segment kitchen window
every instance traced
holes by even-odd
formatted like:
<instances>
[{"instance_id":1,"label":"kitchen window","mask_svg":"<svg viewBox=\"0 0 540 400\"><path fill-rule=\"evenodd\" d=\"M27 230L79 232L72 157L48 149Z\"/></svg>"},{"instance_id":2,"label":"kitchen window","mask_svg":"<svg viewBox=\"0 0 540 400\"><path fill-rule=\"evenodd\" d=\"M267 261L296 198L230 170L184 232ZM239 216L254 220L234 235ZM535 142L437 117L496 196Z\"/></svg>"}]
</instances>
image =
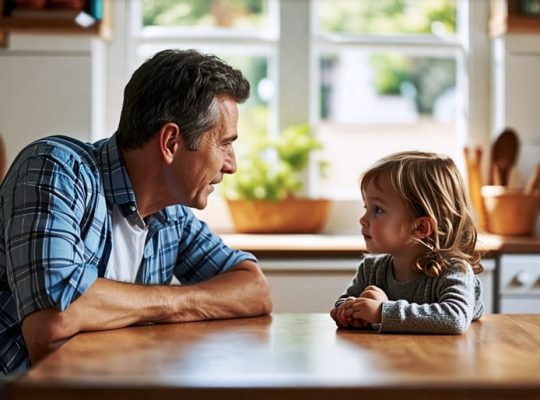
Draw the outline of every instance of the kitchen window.
<instances>
[{"instance_id":1,"label":"kitchen window","mask_svg":"<svg viewBox=\"0 0 540 400\"><path fill-rule=\"evenodd\" d=\"M205 53L215 54L243 72L251 83L252 88L251 95L247 102L240 107L239 131L251 134L267 135L269 130L276 131L275 127L270 121L275 121L275 102L274 91L276 71L275 66L277 39L277 11L278 3L273 0L135 0L127 3L132 41L128 43L130 66L131 72L146 59L158 51L168 48L188 49L193 48Z\"/></svg>"},{"instance_id":2,"label":"kitchen window","mask_svg":"<svg viewBox=\"0 0 540 400\"><path fill-rule=\"evenodd\" d=\"M135 0L125 3L126 25L126 81L133 70L147 57L164 48L193 48L218 55L242 70L252 84L252 96L240 109L239 134L240 153L244 137L251 135L276 135L282 129L293 124L310 122L325 145L321 157L329 161L328 178L321 180L315 170L306 175L306 191L310 194L346 201L359 199L358 175L373 162L391 152L414 149L446 153L462 164L462 149L465 144L486 144L489 139L489 68L487 26L489 4L485 1L449 0L271 0Z\"/></svg>"}]
</instances>

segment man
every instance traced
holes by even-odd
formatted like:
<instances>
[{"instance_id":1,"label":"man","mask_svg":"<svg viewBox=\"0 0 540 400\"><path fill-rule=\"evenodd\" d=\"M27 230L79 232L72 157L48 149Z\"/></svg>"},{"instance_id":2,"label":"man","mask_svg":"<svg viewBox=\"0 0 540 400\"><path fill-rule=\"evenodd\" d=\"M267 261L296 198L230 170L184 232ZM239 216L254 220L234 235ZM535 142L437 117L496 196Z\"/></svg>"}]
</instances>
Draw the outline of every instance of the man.
<instances>
[{"instance_id":1,"label":"man","mask_svg":"<svg viewBox=\"0 0 540 400\"><path fill-rule=\"evenodd\" d=\"M233 142L237 139L237 104L249 97L249 84L242 74L216 57L189 51L165 50L148 59L133 75L125 89L123 106L118 131L110 138L90 145L67 137L48 137L29 145L16 158L0 189L0 371L5 374L22 371L78 332L119 328L138 323L191 321L261 315L272 311L267 282L251 254L230 249L200 221L195 218L189 207L203 209L214 185L236 170ZM168 285L174 275L183 285Z\"/></svg>"}]
</instances>

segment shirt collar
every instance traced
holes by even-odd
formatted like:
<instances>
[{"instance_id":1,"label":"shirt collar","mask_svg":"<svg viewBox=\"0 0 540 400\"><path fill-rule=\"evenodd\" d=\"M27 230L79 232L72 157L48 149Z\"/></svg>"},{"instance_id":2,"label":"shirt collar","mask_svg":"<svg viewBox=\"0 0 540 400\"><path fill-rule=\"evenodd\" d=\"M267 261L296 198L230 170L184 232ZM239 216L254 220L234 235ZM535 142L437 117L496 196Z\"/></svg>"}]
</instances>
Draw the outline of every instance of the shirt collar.
<instances>
[{"instance_id":1,"label":"shirt collar","mask_svg":"<svg viewBox=\"0 0 540 400\"><path fill-rule=\"evenodd\" d=\"M103 140L99 154L99 162L101 171L105 197L108 203L118 205L121 214L125 217L133 213L137 212L137 205L134 191L123 159L117 144L116 132L108 139ZM152 215L161 223L165 224L171 220L178 218L178 211L175 206L170 206Z\"/></svg>"},{"instance_id":2,"label":"shirt collar","mask_svg":"<svg viewBox=\"0 0 540 400\"><path fill-rule=\"evenodd\" d=\"M114 134L107 140L105 140L99 153L99 162L102 174L102 180L106 199L110 204L127 205L136 210L136 201L131 182L117 144L116 134Z\"/></svg>"}]
</instances>

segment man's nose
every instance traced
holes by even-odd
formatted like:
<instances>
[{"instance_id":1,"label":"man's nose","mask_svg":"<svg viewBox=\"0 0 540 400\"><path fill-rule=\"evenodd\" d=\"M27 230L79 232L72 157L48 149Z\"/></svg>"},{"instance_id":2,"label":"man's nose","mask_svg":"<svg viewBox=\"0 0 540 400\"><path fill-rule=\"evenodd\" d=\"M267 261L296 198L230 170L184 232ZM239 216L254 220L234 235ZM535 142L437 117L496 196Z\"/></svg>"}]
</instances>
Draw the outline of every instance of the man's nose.
<instances>
[{"instance_id":1,"label":"man's nose","mask_svg":"<svg viewBox=\"0 0 540 400\"><path fill-rule=\"evenodd\" d=\"M237 170L237 166L235 154L234 149L232 147L225 158L222 170L223 173L232 174L234 174Z\"/></svg>"}]
</instances>

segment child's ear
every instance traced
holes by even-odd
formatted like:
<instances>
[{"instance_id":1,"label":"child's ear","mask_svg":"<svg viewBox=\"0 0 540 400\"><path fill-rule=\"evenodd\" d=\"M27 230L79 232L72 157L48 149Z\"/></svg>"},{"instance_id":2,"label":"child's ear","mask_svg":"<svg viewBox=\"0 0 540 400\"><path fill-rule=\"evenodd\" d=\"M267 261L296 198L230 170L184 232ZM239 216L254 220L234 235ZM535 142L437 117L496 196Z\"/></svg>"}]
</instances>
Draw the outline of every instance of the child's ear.
<instances>
[{"instance_id":1,"label":"child's ear","mask_svg":"<svg viewBox=\"0 0 540 400\"><path fill-rule=\"evenodd\" d=\"M419 239L423 239L431 236L434 231L435 227L433 222L431 218L426 216L424 217L420 217L416 219L414 226L414 233Z\"/></svg>"}]
</instances>

